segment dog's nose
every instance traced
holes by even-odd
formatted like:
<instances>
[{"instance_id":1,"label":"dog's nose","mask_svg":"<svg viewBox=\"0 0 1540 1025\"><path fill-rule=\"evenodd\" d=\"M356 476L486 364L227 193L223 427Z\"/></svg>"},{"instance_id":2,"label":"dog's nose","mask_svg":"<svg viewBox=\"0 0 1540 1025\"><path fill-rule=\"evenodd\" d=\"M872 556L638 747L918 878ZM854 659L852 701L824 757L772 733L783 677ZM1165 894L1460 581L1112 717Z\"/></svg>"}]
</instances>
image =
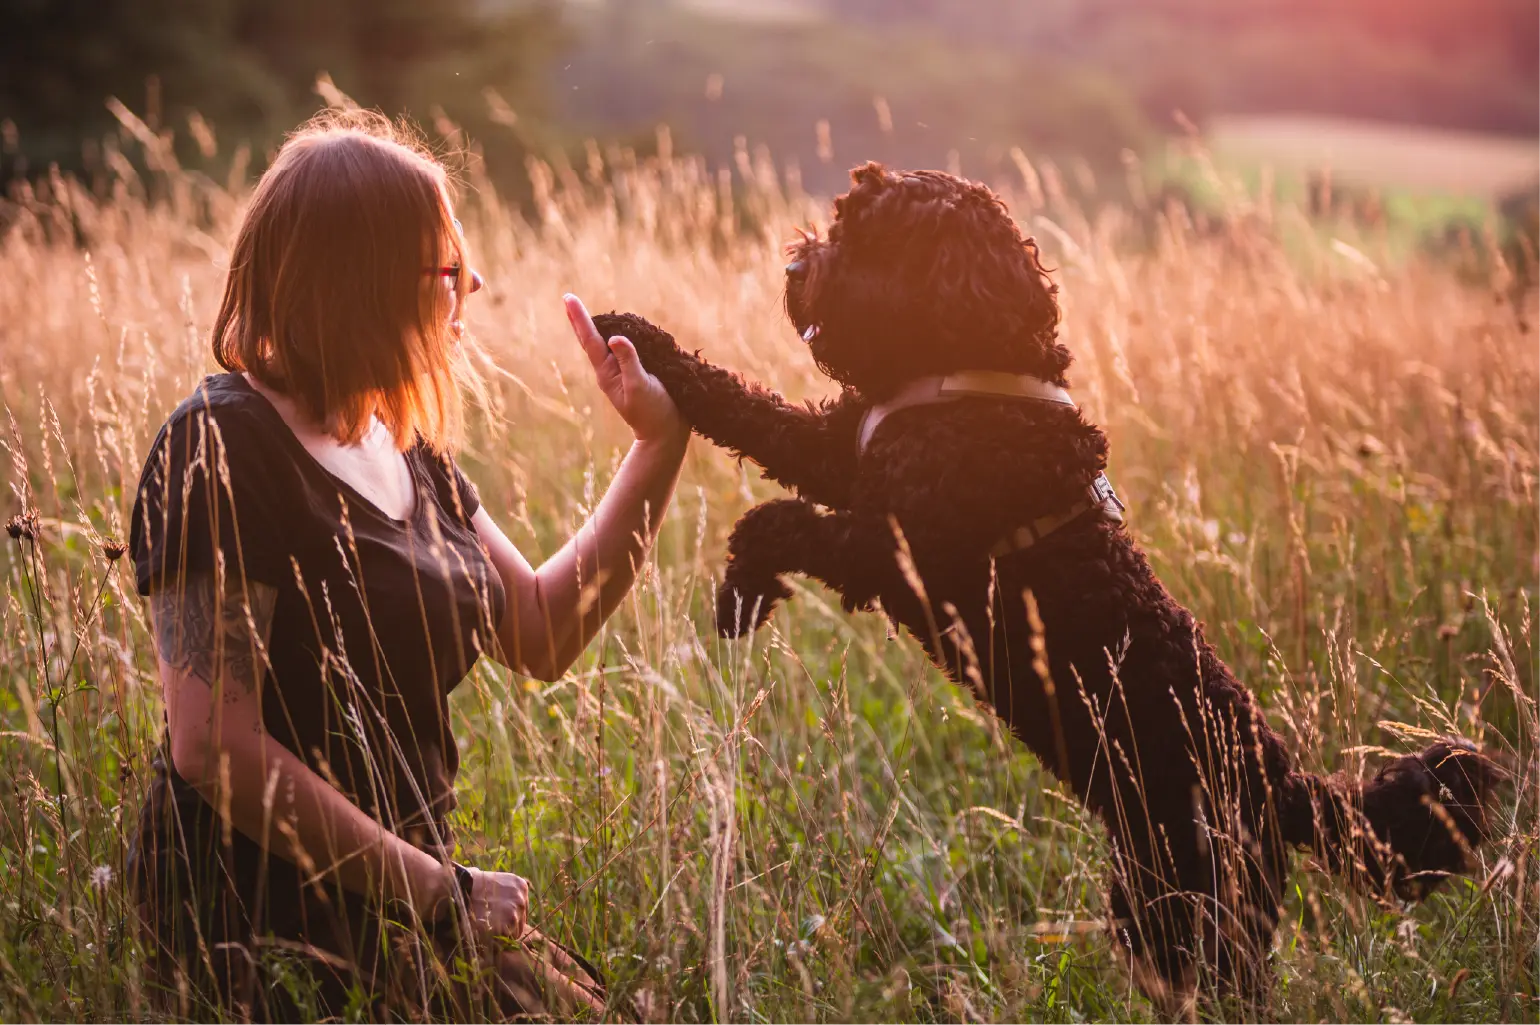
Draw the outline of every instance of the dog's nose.
<instances>
[{"instance_id":1,"label":"dog's nose","mask_svg":"<svg viewBox=\"0 0 1540 1025\"><path fill-rule=\"evenodd\" d=\"M807 269L806 261L800 259L788 264L785 268L786 275L790 277L798 277L805 276Z\"/></svg>"}]
</instances>

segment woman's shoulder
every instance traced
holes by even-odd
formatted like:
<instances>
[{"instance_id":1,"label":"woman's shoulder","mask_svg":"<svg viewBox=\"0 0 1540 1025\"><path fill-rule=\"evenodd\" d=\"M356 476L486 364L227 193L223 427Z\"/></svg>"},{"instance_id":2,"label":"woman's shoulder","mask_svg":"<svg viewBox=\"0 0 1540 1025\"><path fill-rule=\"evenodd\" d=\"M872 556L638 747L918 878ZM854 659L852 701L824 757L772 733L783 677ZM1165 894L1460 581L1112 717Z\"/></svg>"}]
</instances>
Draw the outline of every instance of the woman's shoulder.
<instances>
[{"instance_id":1,"label":"woman's shoulder","mask_svg":"<svg viewBox=\"0 0 1540 1025\"><path fill-rule=\"evenodd\" d=\"M296 518L305 503L293 501L301 485L278 430L284 426L275 411L263 412L264 398L237 374L207 376L177 405L161 428L144 462L132 513L130 540L139 594L149 594L159 581L181 572L213 570L220 564L240 564L249 578L279 586L291 577L289 558L302 542L301 521Z\"/></svg>"},{"instance_id":2,"label":"woman's shoulder","mask_svg":"<svg viewBox=\"0 0 1540 1025\"><path fill-rule=\"evenodd\" d=\"M267 400L238 373L206 375L176 406L162 425L154 447L174 439L187 439L194 442L212 440L230 453L253 454L276 450L283 442L275 427L276 412L272 410Z\"/></svg>"},{"instance_id":3,"label":"woman's shoulder","mask_svg":"<svg viewBox=\"0 0 1540 1025\"><path fill-rule=\"evenodd\" d=\"M246 425L255 423L266 400L238 373L223 373L205 376L177 405L167 419L167 426L177 425L202 413L218 422Z\"/></svg>"},{"instance_id":4,"label":"woman's shoulder","mask_svg":"<svg viewBox=\"0 0 1540 1025\"><path fill-rule=\"evenodd\" d=\"M288 461L278 429L283 426L264 398L238 373L207 375L174 408L153 439L141 476L140 487L180 479L199 466L234 480L275 486L288 475L282 465Z\"/></svg>"}]
</instances>

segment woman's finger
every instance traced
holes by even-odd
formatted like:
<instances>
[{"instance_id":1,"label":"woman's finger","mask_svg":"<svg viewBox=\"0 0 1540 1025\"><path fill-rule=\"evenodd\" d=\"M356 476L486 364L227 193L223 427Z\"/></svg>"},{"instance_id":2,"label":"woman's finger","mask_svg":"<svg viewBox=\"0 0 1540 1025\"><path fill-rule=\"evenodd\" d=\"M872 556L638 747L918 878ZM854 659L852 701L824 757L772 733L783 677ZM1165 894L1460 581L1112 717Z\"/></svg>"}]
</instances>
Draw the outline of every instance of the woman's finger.
<instances>
[{"instance_id":1,"label":"woman's finger","mask_svg":"<svg viewBox=\"0 0 1540 1025\"><path fill-rule=\"evenodd\" d=\"M569 292L564 297L564 303L569 323L595 370L602 366L610 352L581 300Z\"/></svg>"},{"instance_id":2,"label":"woman's finger","mask_svg":"<svg viewBox=\"0 0 1540 1025\"><path fill-rule=\"evenodd\" d=\"M615 336L608 340L608 349L614 355L619 366L621 381L627 395L635 395L644 386L646 373L640 362L639 356L632 342L624 336Z\"/></svg>"}]
</instances>

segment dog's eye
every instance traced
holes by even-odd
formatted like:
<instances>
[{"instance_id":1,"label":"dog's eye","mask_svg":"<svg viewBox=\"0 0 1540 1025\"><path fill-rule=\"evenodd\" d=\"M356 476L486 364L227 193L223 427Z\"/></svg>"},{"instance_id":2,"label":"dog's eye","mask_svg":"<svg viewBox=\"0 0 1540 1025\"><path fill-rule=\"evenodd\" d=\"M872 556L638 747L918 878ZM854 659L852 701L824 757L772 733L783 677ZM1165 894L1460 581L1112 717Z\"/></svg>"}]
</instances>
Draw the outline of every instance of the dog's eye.
<instances>
[{"instance_id":1,"label":"dog's eye","mask_svg":"<svg viewBox=\"0 0 1540 1025\"><path fill-rule=\"evenodd\" d=\"M807 264L805 260L797 260L785 266L785 272L788 277L802 277L806 276L807 270Z\"/></svg>"}]
</instances>

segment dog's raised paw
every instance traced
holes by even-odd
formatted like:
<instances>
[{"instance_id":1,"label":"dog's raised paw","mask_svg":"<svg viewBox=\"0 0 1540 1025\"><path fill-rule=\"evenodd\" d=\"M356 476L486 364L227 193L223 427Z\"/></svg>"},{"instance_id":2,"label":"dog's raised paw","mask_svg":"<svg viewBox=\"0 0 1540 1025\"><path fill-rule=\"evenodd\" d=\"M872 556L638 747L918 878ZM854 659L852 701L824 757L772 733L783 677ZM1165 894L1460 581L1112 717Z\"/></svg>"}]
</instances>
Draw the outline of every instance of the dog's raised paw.
<instances>
[{"instance_id":1,"label":"dog's raised paw","mask_svg":"<svg viewBox=\"0 0 1540 1025\"><path fill-rule=\"evenodd\" d=\"M651 362L679 352L676 342L670 333L634 313L610 312L593 316L593 321L601 336L607 339L620 335L625 337L633 343L645 367Z\"/></svg>"},{"instance_id":2,"label":"dog's raised paw","mask_svg":"<svg viewBox=\"0 0 1540 1025\"><path fill-rule=\"evenodd\" d=\"M736 638L755 631L769 619L778 603L792 596L790 589L778 579L772 577L764 581L753 581L729 579L718 590L716 626L719 634L726 638Z\"/></svg>"}]
</instances>

